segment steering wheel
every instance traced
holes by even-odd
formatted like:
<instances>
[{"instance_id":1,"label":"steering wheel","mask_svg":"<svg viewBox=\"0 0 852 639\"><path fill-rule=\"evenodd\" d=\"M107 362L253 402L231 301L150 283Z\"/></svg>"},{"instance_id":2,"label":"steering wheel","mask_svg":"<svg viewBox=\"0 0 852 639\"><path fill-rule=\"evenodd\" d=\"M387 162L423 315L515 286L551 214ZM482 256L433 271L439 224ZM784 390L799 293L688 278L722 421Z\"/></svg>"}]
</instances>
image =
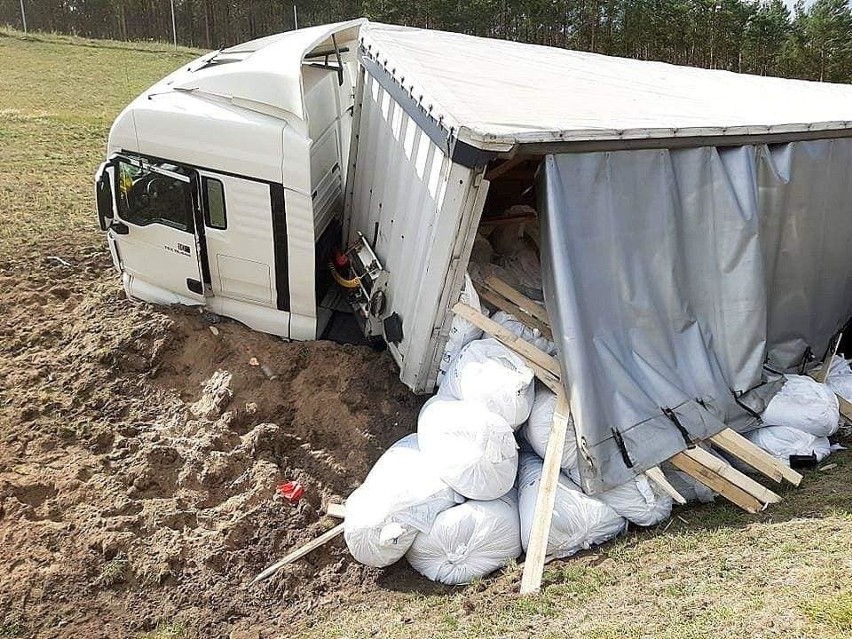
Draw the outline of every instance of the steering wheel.
<instances>
[{"instance_id":1,"label":"steering wheel","mask_svg":"<svg viewBox=\"0 0 852 639\"><path fill-rule=\"evenodd\" d=\"M145 187L145 194L151 198L156 199L160 197L169 187L168 183L163 179L156 175L154 175L149 178Z\"/></svg>"}]
</instances>

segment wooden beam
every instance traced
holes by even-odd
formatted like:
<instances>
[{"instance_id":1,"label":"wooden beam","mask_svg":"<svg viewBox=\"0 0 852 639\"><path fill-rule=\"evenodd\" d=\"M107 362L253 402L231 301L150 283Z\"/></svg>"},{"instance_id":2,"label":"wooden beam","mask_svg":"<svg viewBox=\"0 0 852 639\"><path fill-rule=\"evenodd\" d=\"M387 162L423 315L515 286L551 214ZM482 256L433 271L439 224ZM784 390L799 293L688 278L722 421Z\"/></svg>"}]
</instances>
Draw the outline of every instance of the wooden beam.
<instances>
[{"instance_id":1,"label":"wooden beam","mask_svg":"<svg viewBox=\"0 0 852 639\"><path fill-rule=\"evenodd\" d=\"M781 497L775 493L736 469L727 462L700 447L696 447L684 451L685 455L715 472L722 477L751 495L764 504L781 502Z\"/></svg>"},{"instance_id":2,"label":"wooden beam","mask_svg":"<svg viewBox=\"0 0 852 639\"><path fill-rule=\"evenodd\" d=\"M326 506L326 514L329 516L340 519L345 519L345 504L329 502Z\"/></svg>"},{"instance_id":3,"label":"wooden beam","mask_svg":"<svg viewBox=\"0 0 852 639\"><path fill-rule=\"evenodd\" d=\"M512 302L492 290L492 289L480 286L478 291L478 295L497 308L511 315L521 322L532 328L538 329L546 339L552 340L552 333L550 327L535 317L529 314Z\"/></svg>"},{"instance_id":4,"label":"wooden beam","mask_svg":"<svg viewBox=\"0 0 852 639\"><path fill-rule=\"evenodd\" d=\"M796 486L801 485L802 475L773 457L743 436L730 429L726 429L710 438L711 443L771 479L780 483L783 479Z\"/></svg>"},{"instance_id":5,"label":"wooden beam","mask_svg":"<svg viewBox=\"0 0 852 639\"><path fill-rule=\"evenodd\" d=\"M256 576L252 583L253 584L266 579L273 575L284 566L297 560L344 532L344 523L341 523L313 540L305 544L268 568Z\"/></svg>"},{"instance_id":6,"label":"wooden beam","mask_svg":"<svg viewBox=\"0 0 852 639\"><path fill-rule=\"evenodd\" d=\"M819 383L825 384L828 378L832 361L838 350L842 337L842 331L835 336L832 344L830 344L824 361L820 369L812 377Z\"/></svg>"},{"instance_id":7,"label":"wooden beam","mask_svg":"<svg viewBox=\"0 0 852 639\"><path fill-rule=\"evenodd\" d=\"M486 172L484 179L488 181L493 181L511 170L530 158L529 156L519 154L505 161Z\"/></svg>"},{"instance_id":8,"label":"wooden beam","mask_svg":"<svg viewBox=\"0 0 852 639\"><path fill-rule=\"evenodd\" d=\"M484 283L486 286L515 304L519 307L526 313L536 318L547 326L551 326L550 320L546 310L541 304L530 299L496 276L489 276Z\"/></svg>"},{"instance_id":9,"label":"wooden beam","mask_svg":"<svg viewBox=\"0 0 852 639\"><path fill-rule=\"evenodd\" d=\"M852 404L847 400L838 394L837 396L839 404L840 415L852 424Z\"/></svg>"},{"instance_id":10,"label":"wooden beam","mask_svg":"<svg viewBox=\"0 0 852 639\"><path fill-rule=\"evenodd\" d=\"M686 499L672 486L665 476L663 472L659 467L656 466L649 469L644 473L648 479L658 486L661 490L670 496L677 503L682 505L687 503Z\"/></svg>"},{"instance_id":11,"label":"wooden beam","mask_svg":"<svg viewBox=\"0 0 852 639\"><path fill-rule=\"evenodd\" d=\"M751 513L760 512L765 506L753 496L689 456L682 452L675 455L668 460L675 467L721 495L736 505Z\"/></svg>"},{"instance_id":12,"label":"wooden beam","mask_svg":"<svg viewBox=\"0 0 852 639\"><path fill-rule=\"evenodd\" d=\"M453 312L467 320L525 359L537 377L555 393L559 394L562 390L559 365L557 360L516 335L507 329L466 304L459 302L453 306Z\"/></svg>"},{"instance_id":13,"label":"wooden beam","mask_svg":"<svg viewBox=\"0 0 852 639\"><path fill-rule=\"evenodd\" d=\"M547 545L558 486L562 456L569 417L568 403L564 392L558 392L557 398L538 491L533 520L519 592L524 595L536 593L540 589L547 552Z\"/></svg>"}]
</instances>

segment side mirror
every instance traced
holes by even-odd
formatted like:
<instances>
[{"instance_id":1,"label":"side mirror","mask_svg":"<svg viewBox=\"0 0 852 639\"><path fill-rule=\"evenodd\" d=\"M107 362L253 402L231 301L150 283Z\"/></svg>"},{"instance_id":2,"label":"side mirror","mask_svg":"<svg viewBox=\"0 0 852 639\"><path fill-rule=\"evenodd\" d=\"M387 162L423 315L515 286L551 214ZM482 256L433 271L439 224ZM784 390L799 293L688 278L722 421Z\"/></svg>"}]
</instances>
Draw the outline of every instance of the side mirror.
<instances>
[{"instance_id":1,"label":"side mirror","mask_svg":"<svg viewBox=\"0 0 852 639\"><path fill-rule=\"evenodd\" d=\"M102 231L108 230L112 224L114 217L114 203L112 183L112 177L114 169L112 164L107 162L102 164L96 173L95 182L95 192L97 208L99 226Z\"/></svg>"}]
</instances>

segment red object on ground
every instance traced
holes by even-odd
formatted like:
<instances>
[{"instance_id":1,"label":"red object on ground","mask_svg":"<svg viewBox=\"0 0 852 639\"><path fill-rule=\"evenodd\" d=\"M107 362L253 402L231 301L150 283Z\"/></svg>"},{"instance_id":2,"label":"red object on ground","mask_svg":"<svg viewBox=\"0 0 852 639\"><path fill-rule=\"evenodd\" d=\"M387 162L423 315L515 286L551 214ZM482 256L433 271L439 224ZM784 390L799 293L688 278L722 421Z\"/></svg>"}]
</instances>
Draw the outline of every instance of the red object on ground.
<instances>
[{"instance_id":1,"label":"red object on ground","mask_svg":"<svg viewBox=\"0 0 852 639\"><path fill-rule=\"evenodd\" d=\"M278 489L281 495L291 504L298 504L304 493L304 487L298 482L290 481L279 485Z\"/></svg>"}]
</instances>

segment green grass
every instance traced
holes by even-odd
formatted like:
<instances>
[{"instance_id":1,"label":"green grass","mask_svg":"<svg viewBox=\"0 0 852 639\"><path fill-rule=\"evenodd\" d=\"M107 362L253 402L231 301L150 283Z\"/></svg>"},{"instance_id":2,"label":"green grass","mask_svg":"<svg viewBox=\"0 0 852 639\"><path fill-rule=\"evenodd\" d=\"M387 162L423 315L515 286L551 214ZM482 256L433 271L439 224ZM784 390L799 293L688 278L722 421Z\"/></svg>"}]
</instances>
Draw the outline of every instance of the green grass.
<instances>
[{"instance_id":1,"label":"green grass","mask_svg":"<svg viewBox=\"0 0 852 639\"><path fill-rule=\"evenodd\" d=\"M199 52L186 49L175 50L161 45L97 42L62 36L27 36L10 30L0 30L0 202L5 223L0 226L0 258L23 258L21 247L43 246L45 240L81 236L92 238L96 230L93 196L92 175L104 157L109 126L120 110L143 90L168 73L197 56Z\"/></svg>"}]
</instances>

